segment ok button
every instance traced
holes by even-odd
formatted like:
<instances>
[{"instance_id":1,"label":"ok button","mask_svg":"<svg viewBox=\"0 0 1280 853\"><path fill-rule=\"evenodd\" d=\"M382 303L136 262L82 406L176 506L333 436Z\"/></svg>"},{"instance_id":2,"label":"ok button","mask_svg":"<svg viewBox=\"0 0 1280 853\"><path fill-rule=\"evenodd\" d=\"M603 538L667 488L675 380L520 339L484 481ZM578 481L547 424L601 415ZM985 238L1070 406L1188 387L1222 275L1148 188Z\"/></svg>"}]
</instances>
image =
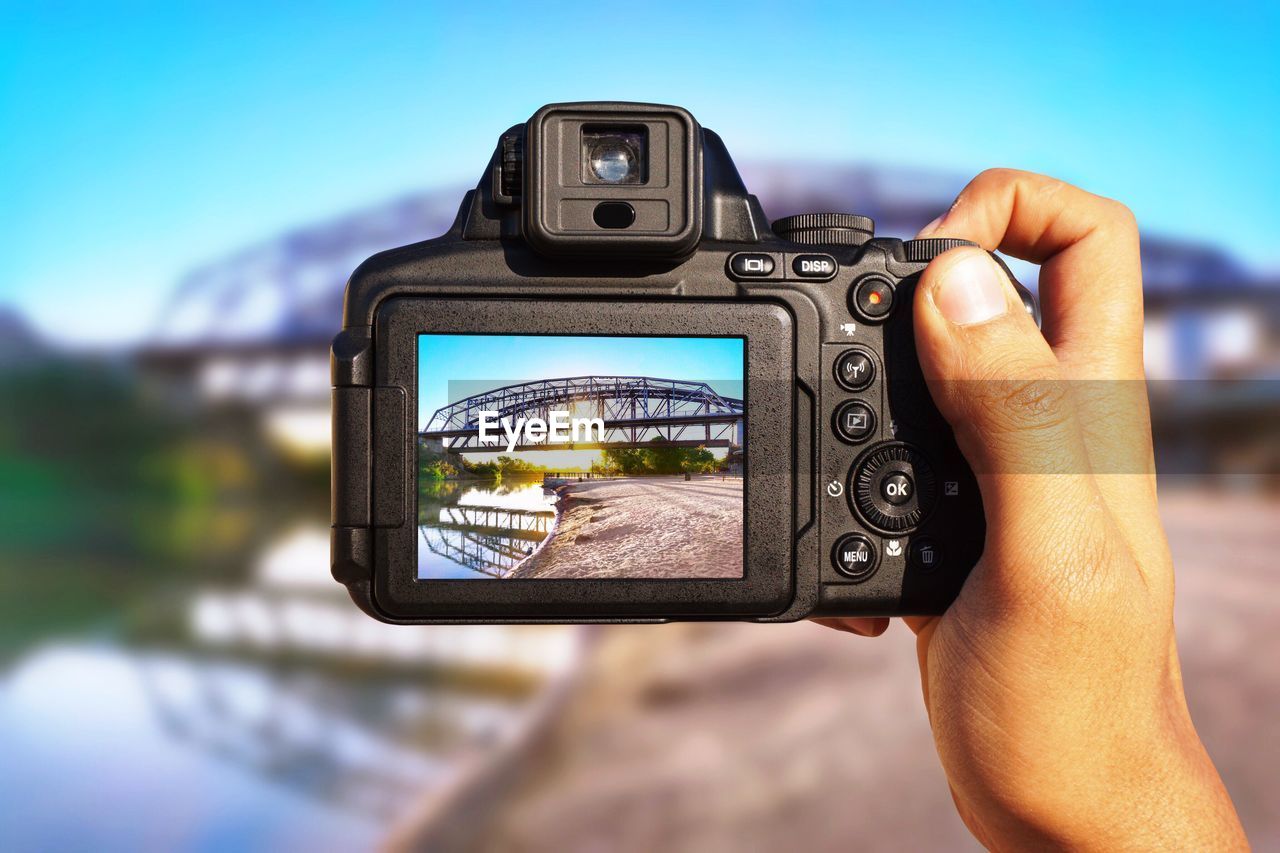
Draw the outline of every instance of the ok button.
<instances>
[{"instance_id":1,"label":"ok button","mask_svg":"<svg viewBox=\"0 0 1280 853\"><path fill-rule=\"evenodd\" d=\"M880 486L881 495L885 501L894 506L901 506L909 502L914 495L915 485L910 476L901 472L894 472L884 477Z\"/></svg>"}]
</instances>

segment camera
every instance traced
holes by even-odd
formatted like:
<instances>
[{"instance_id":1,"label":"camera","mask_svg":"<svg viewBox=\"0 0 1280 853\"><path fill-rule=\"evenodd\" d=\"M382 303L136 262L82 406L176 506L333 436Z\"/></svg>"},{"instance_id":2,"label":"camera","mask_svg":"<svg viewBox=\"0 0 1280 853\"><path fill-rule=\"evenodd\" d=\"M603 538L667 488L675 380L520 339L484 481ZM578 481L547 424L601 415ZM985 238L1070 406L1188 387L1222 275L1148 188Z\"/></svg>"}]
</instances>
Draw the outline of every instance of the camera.
<instances>
[{"instance_id":1,"label":"camera","mask_svg":"<svg viewBox=\"0 0 1280 853\"><path fill-rule=\"evenodd\" d=\"M978 485L929 395L915 355L911 315L913 288L929 260L966 240L876 238L870 218L850 213L806 213L771 222L745 187L721 139L678 106L591 101L548 105L502 135L479 184L464 196L454 226L442 237L376 254L357 267L346 288L342 330L333 341L332 573L367 614L395 623L628 622L711 619L787 621L814 616L929 614L946 609L983 551L985 525ZM1014 282L1033 316L1034 300Z\"/></svg>"}]
</instances>

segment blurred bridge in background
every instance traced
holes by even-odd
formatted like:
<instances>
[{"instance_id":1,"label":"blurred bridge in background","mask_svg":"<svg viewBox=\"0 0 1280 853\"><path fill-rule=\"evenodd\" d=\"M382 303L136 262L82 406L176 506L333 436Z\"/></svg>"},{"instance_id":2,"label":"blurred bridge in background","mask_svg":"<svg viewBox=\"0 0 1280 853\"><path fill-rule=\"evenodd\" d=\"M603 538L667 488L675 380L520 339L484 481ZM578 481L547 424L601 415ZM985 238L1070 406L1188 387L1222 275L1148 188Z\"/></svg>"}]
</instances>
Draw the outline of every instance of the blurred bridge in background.
<instances>
[{"instance_id":1,"label":"blurred bridge in background","mask_svg":"<svg viewBox=\"0 0 1280 853\"><path fill-rule=\"evenodd\" d=\"M463 187L423 193L300 229L197 269L181 281L137 357L144 377L158 385L168 400L198 406L230 406L260 421L272 438L319 454L328 450L328 344L340 324L342 293L347 277L368 255L444 233L455 218ZM1280 403L1280 279L1251 273L1211 243L1142 235L1146 309L1146 354L1149 379L1176 381L1154 391L1158 456L1204 473L1274 469L1274 443L1264 429ZM910 169L824 164L756 163L742 166L743 178L772 218L813 210L854 210L874 217L879 235L907 237L944 210L964 183L964 176ZM1194 405L1177 407L1165 401L1185 390L1185 380L1204 380ZM1015 274L1034 289L1035 268L1014 263ZM1234 435L1230 443L1219 440L1226 430Z\"/></svg>"}]
</instances>

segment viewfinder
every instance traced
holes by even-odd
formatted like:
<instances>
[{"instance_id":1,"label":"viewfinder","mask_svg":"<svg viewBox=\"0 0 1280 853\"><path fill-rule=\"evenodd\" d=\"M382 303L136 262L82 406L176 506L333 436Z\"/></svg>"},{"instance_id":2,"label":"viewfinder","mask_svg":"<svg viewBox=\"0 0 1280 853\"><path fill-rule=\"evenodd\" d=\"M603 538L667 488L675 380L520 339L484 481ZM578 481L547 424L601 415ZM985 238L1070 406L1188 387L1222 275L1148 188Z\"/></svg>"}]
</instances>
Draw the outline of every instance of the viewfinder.
<instances>
[{"instance_id":1,"label":"viewfinder","mask_svg":"<svg viewBox=\"0 0 1280 853\"><path fill-rule=\"evenodd\" d=\"M646 183L648 172L648 155L647 132L643 126L609 127L587 125L582 128L582 144L583 182L587 184L638 185Z\"/></svg>"},{"instance_id":2,"label":"viewfinder","mask_svg":"<svg viewBox=\"0 0 1280 853\"><path fill-rule=\"evenodd\" d=\"M550 257L601 257L612 263L643 257L684 258L698 246L703 226L702 131L687 111L670 106L616 102L548 105L533 115L526 126L522 159L521 230L527 243L540 254Z\"/></svg>"}]
</instances>

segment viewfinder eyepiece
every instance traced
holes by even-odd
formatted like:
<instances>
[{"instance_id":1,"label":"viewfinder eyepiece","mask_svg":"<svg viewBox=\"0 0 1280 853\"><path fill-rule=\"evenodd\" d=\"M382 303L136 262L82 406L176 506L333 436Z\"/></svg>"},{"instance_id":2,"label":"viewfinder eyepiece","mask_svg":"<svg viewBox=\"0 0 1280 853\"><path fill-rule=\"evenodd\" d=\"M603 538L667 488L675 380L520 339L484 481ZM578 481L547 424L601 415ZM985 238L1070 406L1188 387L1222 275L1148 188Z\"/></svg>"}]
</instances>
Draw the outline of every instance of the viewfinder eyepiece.
<instances>
[{"instance_id":1,"label":"viewfinder eyepiece","mask_svg":"<svg viewBox=\"0 0 1280 853\"><path fill-rule=\"evenodd\" d=\"M646 134L643 127L635 128L600 128L584 125L582 132L582 161L585 167L582 181L588 184L638 185L646 182L648 153Z\"/></svg>"},{"instance_id":2,"label":"viewfinder eyepiece","mask_svg":"<svg viewBox=\"0 0 1280 853\"><path fill-rule=\"evenodd\" d=\"M702 130L687 111L674 106L618 102L585 102L548 105L533 115L525 127L522 157L521 231L528 244L539 253L551 257L605 257L620 261L639 257L679 259L697 249L703 224ZM509 181L508 146L502 150L501 186L514 185L514 173ZM506 191L510 203L515 203L515 193Z\"/></svg>"}]
</instances>

